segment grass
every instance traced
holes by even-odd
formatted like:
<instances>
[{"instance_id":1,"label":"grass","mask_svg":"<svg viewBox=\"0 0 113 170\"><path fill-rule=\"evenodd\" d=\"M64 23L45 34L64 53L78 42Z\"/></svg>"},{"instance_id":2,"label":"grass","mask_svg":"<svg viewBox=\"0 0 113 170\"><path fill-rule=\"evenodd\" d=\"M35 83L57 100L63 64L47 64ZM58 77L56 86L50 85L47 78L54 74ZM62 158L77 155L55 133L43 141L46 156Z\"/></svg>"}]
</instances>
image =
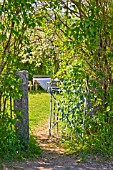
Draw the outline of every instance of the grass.
<instances>
[{"instance_id":1,"label":"grass","mask_svg":"<svg viewBox=\"0 0 113 170\"><path fill-rule=\"evenodd\" d=\"M38 91L37 93L35 92L29 93L29 121L30 129L32 130L38 127L43 126L45 122L49 119L50 109L50 94L43 91Z\"/></svg>"}]
</instances>

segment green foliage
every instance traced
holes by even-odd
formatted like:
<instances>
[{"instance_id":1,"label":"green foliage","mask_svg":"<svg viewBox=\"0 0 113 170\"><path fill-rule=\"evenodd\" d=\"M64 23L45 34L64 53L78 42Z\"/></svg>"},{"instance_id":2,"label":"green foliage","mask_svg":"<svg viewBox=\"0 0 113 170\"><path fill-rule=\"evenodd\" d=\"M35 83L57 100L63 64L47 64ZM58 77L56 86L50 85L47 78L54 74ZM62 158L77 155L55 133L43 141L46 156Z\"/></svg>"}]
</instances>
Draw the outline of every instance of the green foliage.
<instances>
[{"instance_id":1,"label":"green foliage","mask_svg":"<svg viewBox=\"0 0 113 170\"><path fill-rule=\"evenodd\" d=\"M14 128L15 123L17 120L17 118L13 116L13 119L11 119L10 115L5 114L4 121L5 119L5 122L1 121L0 124L0 158L7 160L11 160L18 159L23 160L21 159L37 158L40 154L42 151L37 142L34 136L32 136L32 132L35 130L47 121L49 117L49 104L50 96L49 94L45 92L40 90L37 94L36 92L29 93L29 111L30 129L30 137L29 142L26 146L25 144L20 142L20 141L17 137ZM21 115L20 112L19 114ZM0 120L2 120L1 118Z\"/></svg>"},{"instance_id":2,"label":"green foliage","mask_svg":"<svg viewBox=\"0 0 113 170\"><path fill-rule=\"evenodd\" d=\"M29 143L25 146L24 144L20 143L20 142L17 137L13 131L8 131L8 133L7 140L6 138L3 144L3 139L0 139L1 148L0 149L0 158L4 160L18 160L16 159L22 160L23 158L23 160L32 158L36 158L40 155L42 151L38 144L36 140L33 136L30 136Z\"/></svg>"},{"instance_id":3,"label":"green foliage","mask_svg":"<svg viewBox=\"0 0 113 170\"><path fill-rule=\"evenodd\" d=\"M54 1L55 8L50 8L55 16L54 22L56 25L56 33L61 32L62 38L59 42L63 47L58 48L62 49L60 55L60 69L57 74L60 78L69 79L71 78L79 82L86 79L88 80L88 87L87 91L90 98L90 105L87 109L87 114L85 118L85 126L83 140L84 141L81 145L80 142L76 143L84 149L84 143L86 147L94 144L94 147L88 147L92 150L103 153L104 150L106 154L112 149L112 141L109 137L111 134L112 124L113 108L112 104L113 96L112 90L113 84L113 63L112 50L113 38L112 29L113 25L112 21L113 15L111 6L113 6L113 1L100 1L81 1L77 2L73 1L62 1L56 8L56 1ZM86 93L83 95L87 97ZM79 118L82 120L82 117Z\"/></svg>"},{"instance_id":4,"label":"green foliage","mask_svg":"<svg viewBox=\"0 0 113 170\"><path fill-rule=\"evenodd\" d=\"M0 157L6 158L15 157L15 155L20 158L22 150L25 151L25 145L21 143L17 137L16 131L15 128L15 123L17 122L17 118L18 114L21 115L21 111L20 113L15 112L14 107L14 100L18 98L18 99L21 98L22 94L21 88L21 82L16 74L22 59L22 55L24 54L24 49L26 45L29 46L28 28L34 28L35 24L35 22L33 18L34 9L34 5L35 1L33 0L26 1L26 0L22 1L18 1L14 0L15 1L7 0L8 1L4 0L0 3L0 40L1 38L0 45Z\"/></svg>"},{"instance_id":5,"label":"green foliage","mask_svg":"<svg viewBox=\"0 0 113 170\"><path fill-rule=\"evenodd\" d=\"M96 1L66 1L61 0L60 3L56 0L52 1L42 1L36 4L34 0L13 1L9 0L0 3L0 14L1 18L0 27L0 87L0 120L2 123L5 117L6 122L2 124L3 131L6 127L6 142L10 140L8 134L12 133L13 137L13 132L9 130L10 123L14 129L15 115L13 111L13 105L10 99L11 96L14 99L21 96L21 91L18 86L18 79L15 75L15 72L20 68L25 68L29 69L30 65L30 75L37 73L52 74L56 73L59 78L76 80L79 84L82 80L83 84L87 78L88 82L87 87L83 85L84 90L86 87L88 94L84 93L83 96L90 97L90 107L87 107L87 114L85 118L85 125L82 143L77 139L76 142L79 148L87 148L87 146L94 146L89 148L96 151L112 149L112 142L108 139L112 139L111 131L112 127L113 107L112 103L113 99L113 56L112 58L113 52L113 31L112 33L113 23L112 21L113 17L113 2L104 0ZM14 115L14 122L11 122L10 116L12 116L12 111ZM3 133L0 137L5 139ZM9 107L8 102L10 102L11 107ZM14 135L15 141L17 137ZM81 115L81 122L83 118ZM104 147L107 142L106 148ZM99 150L99 145L101 146Z\"/></svg>"},{"instance_id":6,"label":"green foliage","mask_svg":"<svg viewBox=\"0 0 113 170\"><path fill-rule=\"evenodd\" d=\"M104 158L108 158L112 156L113 156L113 134L112 136L113 111L108 106L107 108L101 107L102 102L100 97L100 101L98 96L94 106L94 96L92 95L89 96L88 90L87 92L85 83L83 83L83 81L76 79L77 82L73 84L74 80L73 78L73 82L71 78L71 80L72 81L68 80L60 87L66 90L68 92L64 91L63 94L63 98L62 100L61 95L59 99L60 105L66 115L67 112L67 116L71 124L70 124L64 116L63 120L63 137L65 137L65 128L68 129L69 137L68 135L69 139L71 136L72 140L71 141L67 139L64 145L68 148L68 152L72 154L73 153L78 155L78 154L82 155L84 152L85 156L88 154L94 154ZM75 107L73 112L68 110L74 107L76 103L84 98L85 97L86 98L86 102L84 106L84 99L81 104L77 104L77 107ZM72 90L74 89L79 90L83 90L82 93L75 93L69 94L68 90ZM87 98L90 97L89 100L89 104ZM80 88L80 86L82 82L82 86ZM64 102L61 101L63 100Z\"/></svg>"}]
</instances>

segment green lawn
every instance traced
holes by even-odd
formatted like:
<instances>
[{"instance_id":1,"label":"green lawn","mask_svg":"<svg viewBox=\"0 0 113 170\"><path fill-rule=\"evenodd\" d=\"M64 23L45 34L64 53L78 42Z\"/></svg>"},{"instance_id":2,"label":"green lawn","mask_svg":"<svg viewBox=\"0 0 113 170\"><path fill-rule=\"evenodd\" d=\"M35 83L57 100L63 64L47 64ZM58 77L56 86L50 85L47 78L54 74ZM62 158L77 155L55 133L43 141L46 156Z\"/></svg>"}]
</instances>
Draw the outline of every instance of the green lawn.
<instances>
[{"instance_id":1,"label":"green lawn","mask_svg":"<svg viewBox=\"0 0 113 170\"><path fill-rule=\"evenodd\" d=\"M43 125L49 118L50 110L50 94L43 91L38 91L37 93L35 92L29 93L29 119L30 129L33 130L33 129Z\"/></svg>"}]
</instances>

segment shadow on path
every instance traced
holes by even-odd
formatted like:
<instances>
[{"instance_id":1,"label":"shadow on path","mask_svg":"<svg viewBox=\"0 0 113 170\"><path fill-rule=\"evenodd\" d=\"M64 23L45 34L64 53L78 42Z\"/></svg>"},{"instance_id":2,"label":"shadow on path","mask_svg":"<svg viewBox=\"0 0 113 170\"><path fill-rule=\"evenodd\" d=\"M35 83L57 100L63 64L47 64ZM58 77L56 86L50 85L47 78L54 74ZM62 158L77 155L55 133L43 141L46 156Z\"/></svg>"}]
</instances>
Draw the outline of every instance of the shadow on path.
<instances>
[{"instance_id":1,"label":"shadow on path","mask_svg":"<svg viewBox=\"0 0 113 170\"><path fill-rule=\"evenodd\" d=\"M66 155L66 151L58 145L56 139L52 138L51 139L48 135L47 136L48 132L46 125L44 126L46 127L41 127L41 128L36 130L34 135L37 137L37 141L42 148L43 150L41 157L36 159L37 160L29 161L17 162L13 162L6 164L5 165L3 169L4 170L113 170L113 163L107 163L101 164L92 160L91 161L90 157L87 163L81 162L78 163L78 162L77 158L73 158L75 157L71 155Z\"/></svg>"}]
</instances>

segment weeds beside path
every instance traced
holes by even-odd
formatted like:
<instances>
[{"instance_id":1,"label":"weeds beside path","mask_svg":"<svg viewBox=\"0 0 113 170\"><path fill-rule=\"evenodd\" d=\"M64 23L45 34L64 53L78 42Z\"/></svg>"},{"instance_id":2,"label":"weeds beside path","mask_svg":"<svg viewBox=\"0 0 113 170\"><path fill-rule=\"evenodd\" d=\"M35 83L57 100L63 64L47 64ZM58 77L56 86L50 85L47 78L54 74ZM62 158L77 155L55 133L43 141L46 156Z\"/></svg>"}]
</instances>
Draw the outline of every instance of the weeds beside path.
<instances>
[{"instance_id":1,"label":"weeds beside path","mask_svg":"<svg viewBox=\"0 0 113 170\"><path fill-rule=\"evenodd\" d=\"M45 93L32 93L34 94L29 94L29 101L30 121L30 126L32 130L33 135L36 137L37 141L42 148L43 150L41 156L36 159L32 160L27 160L19 162L15 161L16 162L10 162L4 163L4 167L0 169L7 170L113 170L113 162L108 163L110 162L101 163L95 160L94 156L89 156L87 162L82 162L78 156L78 158L73 156L74 155L67 155L67 153L65 149L61 147L61 146L58 141L54 138L48 136L48 133L49 121L47 120L49 116L49 102L50 98L49 94Z\"/></svg>"}]
</instances>

